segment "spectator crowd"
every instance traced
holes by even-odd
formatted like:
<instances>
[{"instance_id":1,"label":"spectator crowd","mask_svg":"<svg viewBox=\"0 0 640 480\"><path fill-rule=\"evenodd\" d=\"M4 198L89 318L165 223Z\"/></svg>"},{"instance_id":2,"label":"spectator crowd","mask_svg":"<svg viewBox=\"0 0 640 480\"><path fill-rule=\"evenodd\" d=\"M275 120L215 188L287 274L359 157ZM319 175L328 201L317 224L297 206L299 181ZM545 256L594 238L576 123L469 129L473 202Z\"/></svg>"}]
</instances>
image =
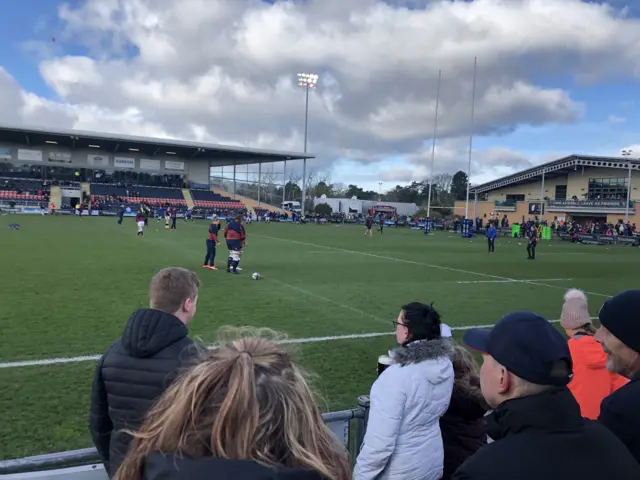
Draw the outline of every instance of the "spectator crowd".
<instances>
[{"instance_id":1,"label":"spectator crowd","mask_svg":"<svg viewBox=\"0 0 640 480\"><path fill-rule=\"evenodd\" d=\"M133 312L120 336L98 361L92 386L90 424L91 435L111 479L324 479L493 480L640 479L640 408L640 290L628 290L604 302L599 313L599 329L592 324L585 292L573 289L564 294L560 324L566 336L545 319L528 311L514 311L502 317L492 329L471 328L458 345L434 306L416 302L403 305L394 323L397 345L384 358L370 392L370 408L365 438L352 469L348 453L324 423L304 370L295 363L287 349L270 330L229 330L216 349L208 350L188 337L188 327L196 315L200 282L194 273L181 268L166 268L154 276L149 287L149 307ZM480 367L470 350L482 355Z\"/></svg>"}]
</instances>

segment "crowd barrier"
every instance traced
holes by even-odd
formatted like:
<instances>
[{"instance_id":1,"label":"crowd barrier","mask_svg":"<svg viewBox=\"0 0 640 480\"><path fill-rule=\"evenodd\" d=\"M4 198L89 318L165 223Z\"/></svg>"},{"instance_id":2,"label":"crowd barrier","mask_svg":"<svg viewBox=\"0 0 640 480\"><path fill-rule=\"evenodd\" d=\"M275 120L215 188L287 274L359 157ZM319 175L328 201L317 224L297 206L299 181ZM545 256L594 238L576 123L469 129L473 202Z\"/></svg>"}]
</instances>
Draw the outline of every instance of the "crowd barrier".
<instances>
[{"instance_id":1,"label":"crowd barrier","mask_svg":"<svg viewBox=\"0 0 640 480\"><path fill-rule=\"evenodd\" d=\"M73 480L104 480L108 478L95 448L82 449L9 460L0 461L0 480L60 480L64 479ZM368 396L360 396L357 400L357 407L353 409L326 413L322 415L324 421L334 434L337 441L349 451L353 460L359 452L363 442L367 424L370 404Z\"/></svg>"},{"instance_id":2,"label":"crowd barrier","mask_svg":"<svg viewBox=\"0 0 640 480\"><path fill-rule=\"evenodd\" d=\"M624 236L618 235L614 236L610 236L599 234L582 234L584 233L577 234L575 240L572 235L564 232L558 234L560 239L566 241L575 241L587 245L621 245L640 246L640 236Z\"/></svg>"}]
</instances>

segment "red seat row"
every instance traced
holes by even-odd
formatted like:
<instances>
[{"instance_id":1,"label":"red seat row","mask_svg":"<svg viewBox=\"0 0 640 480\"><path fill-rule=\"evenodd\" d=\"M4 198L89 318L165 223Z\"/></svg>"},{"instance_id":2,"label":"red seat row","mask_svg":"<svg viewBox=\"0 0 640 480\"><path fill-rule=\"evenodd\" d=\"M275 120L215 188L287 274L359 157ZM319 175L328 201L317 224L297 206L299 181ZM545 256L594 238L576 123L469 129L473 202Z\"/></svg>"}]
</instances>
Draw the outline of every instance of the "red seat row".
<instances>
[{"instance_id":1,"label":"red seat row","mask_svg":"<svg viewBox=\"0 0 640 480\"><path fill-rule=\"evenodd\" d=\"M162 204L167 204L178 206L187 206L186 200L182 199L161 198L143 197L117 197L122 199L123 202L128 203L132 203L136 204L141 203L146 203L154 205L161 203ZM114 203L113 197L108 196L95 195L91 198L99 201Z\"/></svg>"},{"instance_id":2,"label":"red seat row","mask_svg":"<svg viewBox=\"0 0 640 480\"><path fill-rule=\"evenodd\" d=\"M213 208L229 208L234 209L245 208L245 205L240 202L216 201L198 200L194 200L194 204L196 207Z\"/></svg>"},{"instance_id":3,"label":"red seat row","mask_svg":"<svg viewBox=\"0 0 640 480\"><path fill-rule=\"evenodd\" d=\"M0 193L0 198L5 199L9 199L32 200L45 200L45 196L41 195L34 195L26 193L19 194L15 191L7 190L2 190Z\"/></svg>"}]
</instances>

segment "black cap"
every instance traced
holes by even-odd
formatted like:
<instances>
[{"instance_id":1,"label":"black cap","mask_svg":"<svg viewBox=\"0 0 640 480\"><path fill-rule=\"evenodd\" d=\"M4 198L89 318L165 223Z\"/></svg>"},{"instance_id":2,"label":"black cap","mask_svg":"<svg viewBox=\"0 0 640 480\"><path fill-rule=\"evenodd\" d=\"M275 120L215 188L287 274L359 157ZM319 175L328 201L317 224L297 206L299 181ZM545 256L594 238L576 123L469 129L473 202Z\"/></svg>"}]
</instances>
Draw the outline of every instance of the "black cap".
<instances>
[{"instance_id":1,"label":"black cap","mask_svg":"<svg viewBox=\"0 0 640 480\"><path fill-rule=\"evenodd\" d=\"M525 311L516 311L506 315L491 329L472 329L466 332L463 338L464 343L470 348L489 355L508 370L519 377L530 382L541 385L565 386L572 380L572 361L567 341L559 331L545 319L535 314ZM563 360L567 362L568 374L559 376L553 371L558 362Z\"/></svg>"},{"instance_id":2,"label":"black cap","mask_svg":"<svg viewBox=\"0 0 640 480\"><path fill-rule=\"evenodd\" d=\"M635 351L640 352L640 290L627 290L606 301L601 308L599 315L600 323L623 343Z\"/></svg>"}]
</instances>

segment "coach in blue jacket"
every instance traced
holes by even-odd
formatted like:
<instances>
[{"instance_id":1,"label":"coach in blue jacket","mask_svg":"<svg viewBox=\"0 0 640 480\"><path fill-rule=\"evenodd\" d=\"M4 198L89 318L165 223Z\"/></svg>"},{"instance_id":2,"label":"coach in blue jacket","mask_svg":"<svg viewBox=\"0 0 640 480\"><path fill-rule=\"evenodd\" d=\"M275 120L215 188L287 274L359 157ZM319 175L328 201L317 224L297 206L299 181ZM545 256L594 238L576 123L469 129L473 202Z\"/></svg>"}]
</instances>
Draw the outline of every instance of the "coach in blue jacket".
<instances>
[{"instance_id":1,"label":"coach in blue jacket","mask_svg":"<svg viewBox=\"0 0 640 480\"><path fill-rule=\"evenodd\" d=\"M487 230L486 236L488 241L488 250L489 254L490 254L494 253L495 249L495 239L497 235L497 231L493 223L489 223Z\"/></svg>"}]
</instances>

